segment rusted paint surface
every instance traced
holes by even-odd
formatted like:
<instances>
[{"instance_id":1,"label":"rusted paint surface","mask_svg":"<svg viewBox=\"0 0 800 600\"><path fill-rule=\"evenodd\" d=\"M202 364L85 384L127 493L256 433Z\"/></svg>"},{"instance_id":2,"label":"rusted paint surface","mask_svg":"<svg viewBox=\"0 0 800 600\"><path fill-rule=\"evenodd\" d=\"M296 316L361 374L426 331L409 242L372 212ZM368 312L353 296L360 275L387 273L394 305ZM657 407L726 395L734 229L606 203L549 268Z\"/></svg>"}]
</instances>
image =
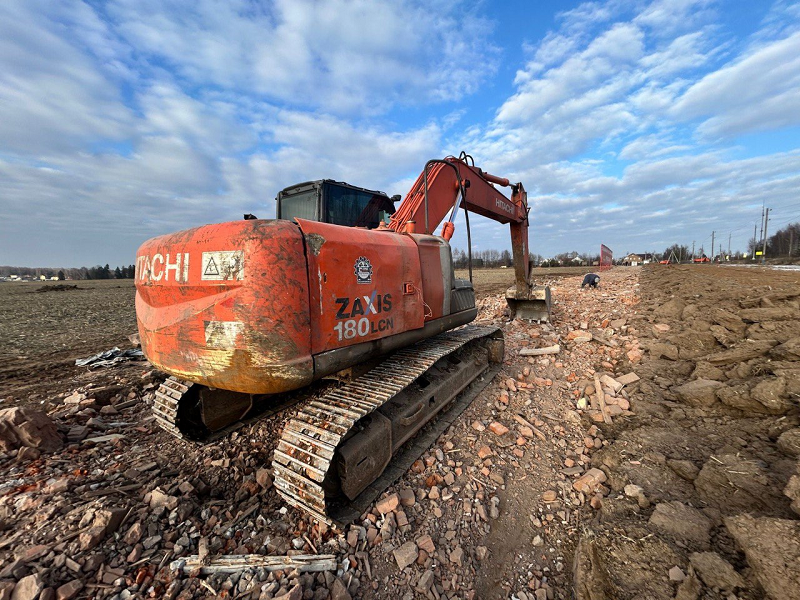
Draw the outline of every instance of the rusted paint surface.
<instances>
[{"instance_id":1,"label":"rusted paint surface","mask_svg":"<svg viewBox=\"0 0 800 600\"><path fill-rule=\"evenodd\" d=\"M152 239L142 245L137 254L136 295L137 319L144 352L154 365L171 374L209 386L248 393L276 393L305 386L314 378L311 353L308 281L302 235L297 225L286 221L247 220L206 226Z\"/></svg>"},{"instance_id":2,"label":"rusted paint surface","mask_svg":"<svg viewBox=\"0 0 800 600\"><path fill-rule=\"evenodd\" d=\"M445 285L441 262L441 246L447 242L438 237L416 234L411 236L418 245L421 267L422 287L424 291L425 309L425 320L437 319L443 316L443 301L445 293L450 294L450 281Z\"/></svg>"},{"instance_id":3,"label":"rusted paint surface","mask_svg":"<svg viewBox=\"0 0 800 600\"><path fill-rule=\"evenodd\" d=\"M301 219L297 219L307 241L323 239L324 243L318 246L318 252L309 252L307 256L310 305L316 308L311 316L311 345L313 354L385 337L424 326L423 292L420 288L422 279L418 247L410 236L393 232L344 227ZM404 294L404 283L412 283L416 290L410 294Z\"/></svg>"}]
</instances>

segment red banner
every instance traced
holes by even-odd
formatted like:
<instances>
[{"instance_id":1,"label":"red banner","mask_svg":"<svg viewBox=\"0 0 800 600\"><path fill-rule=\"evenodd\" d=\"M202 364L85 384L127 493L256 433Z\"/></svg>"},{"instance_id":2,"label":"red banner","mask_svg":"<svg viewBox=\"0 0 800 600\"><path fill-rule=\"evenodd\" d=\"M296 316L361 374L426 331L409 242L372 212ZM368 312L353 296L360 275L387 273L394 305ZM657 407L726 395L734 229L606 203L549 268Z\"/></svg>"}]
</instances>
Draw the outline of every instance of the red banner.
<instances>
[{"instance_id":1,"label":"red banner","mask_svg":"<svg viewBox=\"0 0 800 600\"><path fill-rule=\"evenodd\" d=\"M602 271L610 269L612 266L613 257L613 253L611 249L601 243L600 252L600 270Z\"/></svg>"}]
</instances>

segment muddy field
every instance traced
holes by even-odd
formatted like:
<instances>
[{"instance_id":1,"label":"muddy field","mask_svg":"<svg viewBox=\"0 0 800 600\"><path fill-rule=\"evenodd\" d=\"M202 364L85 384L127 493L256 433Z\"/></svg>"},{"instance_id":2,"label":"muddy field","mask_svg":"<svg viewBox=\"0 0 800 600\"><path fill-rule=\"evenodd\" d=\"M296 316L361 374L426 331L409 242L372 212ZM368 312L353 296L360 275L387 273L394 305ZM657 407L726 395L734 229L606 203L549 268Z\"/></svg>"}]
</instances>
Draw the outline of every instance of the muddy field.
<instances>
[{"instance_id":1,"label":"muddy field","mask_svg":"<svg viewBox=\"0 0 800 600\"><path fill-rule=\"evenodd\" d=\"M127 336L136 331L135 315L133 310L134 288L132 280L111 280L104 281L0 283L0 397L9 401L46 400L49 395L66 390L74 383L80 383L84 371L75 369L75 359L89 356L116 346L121 348L130 347ZM76 285L77 289L50 291L62 284Z\"/></svg>"},{"instance_id":2,"label":"muddy field","mask_svg":"<svg viewBox=\"0 0 800 600\"><path fill-rule=\"evenodd\" d=\"M798 598L800 482L794 475L800 450L798 410L800 337L798 274L704 266L619 268L603 274L600 290L580 290L584 270L543 269L534 278L553 287L553 325L509 321L502 294L513 279L512 270L475 271L481 321L502 327L507 351L501 374L370 510L343 530L332 530L283 505L271 484L270 463L277 436L294 409L245 427L222 440L201 447L177 441L157 428L148 413L154 387L164 378L144 361L92 372L74 367L74 359L117 345L124 347L133 328L132 287L114 287L114 282L78 283L92 289L35 294L25 285L2 286L2 360L0 399L45 409L50 418L30 417L43 441L37 448L33 431L8 444L17 424L0 425L0 430L0 588L0 597L37 598L236 598L326 599L369 598L609 599ZM170 563L206 551L212 564L220 555L332 554L337 569L318 573L240 569L232 573L175 572ZM27 320L15 322L7 306ZM535 354L558 344L555 354Z\"/></svg>"}]
</instances>

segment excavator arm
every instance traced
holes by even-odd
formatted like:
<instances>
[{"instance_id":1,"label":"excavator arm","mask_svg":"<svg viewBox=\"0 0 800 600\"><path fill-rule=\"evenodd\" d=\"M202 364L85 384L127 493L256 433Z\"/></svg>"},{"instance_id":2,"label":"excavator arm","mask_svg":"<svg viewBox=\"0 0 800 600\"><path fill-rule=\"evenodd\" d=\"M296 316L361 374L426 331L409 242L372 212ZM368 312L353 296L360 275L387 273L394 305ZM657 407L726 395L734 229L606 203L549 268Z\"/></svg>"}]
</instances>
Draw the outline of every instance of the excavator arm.
<instances>
[{"instance_id":1,"label":"excavator arm","mask_svg":"<svg viewBox=\"0 0 800 600\"><path fill-rule=\"evenodd\" d=\"M521 182L513 184L508 180L485 172L471 164L471 157L463 153L459 158L450 156L443 159L435 159L428 162L389 223L388 228L400 232L422 232L429 234L450 214L442 229L441 236L447 240L451 239L454 229L453 221L459 207L510 226L515 277L515 286L507 291L507 300L514 314L523 318L550 320L550 289L531 286L529 279L528 216L527 194ZM504 196L495 186L511 188L511 197Z\"/></svg>"}]
</instances>

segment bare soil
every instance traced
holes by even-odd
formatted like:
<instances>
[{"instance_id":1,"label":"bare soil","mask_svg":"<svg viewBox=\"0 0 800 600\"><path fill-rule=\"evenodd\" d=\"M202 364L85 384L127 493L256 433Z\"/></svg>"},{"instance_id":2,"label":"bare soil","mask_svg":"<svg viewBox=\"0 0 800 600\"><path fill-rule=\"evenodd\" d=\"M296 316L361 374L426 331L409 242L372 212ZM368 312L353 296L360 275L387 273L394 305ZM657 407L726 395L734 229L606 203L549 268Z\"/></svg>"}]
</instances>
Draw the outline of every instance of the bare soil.
<instances>
[{"instance_id":1,"label":"bare soil","mask_svg":"<svg viewBox=\"0 0 800 600\"><path fill-rule=\"evenodd\" d=\"M126 336L136 332L136 320L133 306L135 292L132 280L78 281L78 289L63 289L63 283L0 283L0 399L6 398L6 405L23 401L48 402L51 396L103 376L103 373L92 373L90 378L85 378L86 370L75 368L74 361L117 346L121 348L132 347ZM43 288L54 291L40 293Z\"/></svg>"},{"instance_id":2,"label":"bare soil","mask_svg":"<svg viewBox=\"0 0 800 600\"><path fill-rule=\"evenodd\" d=\"M456 422L385 495L413 492L412 500L385 515L374 508L344 530L329 530L283 504L269 482L270 456L291 410L241 429L224 439L202 447L178 442L156 427L147 407L161 375L142 362L92 372L74 366L74 360L115 346L128 347L127 335L135 330L132 284L82 281L78 290L37 294L29 284L0 284L0 396L7 405L36 403L52 415L62 436L84 426L92 437L117 433L122 437L95 443L69 442L60 454L0 452L0 593L32 573L53 589L78 578L85 586L76 598L182 597L293 598L292 588L306 598L404 598L601 599L632 598L798 598L800 563L796 547L800 480L792 487L800 446L798 407L799 274L758 269L657 265L651 268L616 268L602 275L600 290L580 290L583 269L544 269L533 278L553 286L553 325L509 321L502 295L514 279L512 269L474 271L481 321L501 326L507 342L502 372ZM223 554L333 553L340 569L326 576L291 572L176 576L168 562L197 552L203 539L212 557ZM117 532L91 541L86 534L102 511L123 508L127 516ZM621 377L633 372L641 378L617 391L601 386L610 422L605 424L594 386L595 376ZM412 542L417 560L399 569L397 551ZM560 344L559 354L529 357L520 351ZM597 471L603 479L584 487L580 483ZM64 404L73 391L83 400Z\"/></svg>"}]
</instances>

